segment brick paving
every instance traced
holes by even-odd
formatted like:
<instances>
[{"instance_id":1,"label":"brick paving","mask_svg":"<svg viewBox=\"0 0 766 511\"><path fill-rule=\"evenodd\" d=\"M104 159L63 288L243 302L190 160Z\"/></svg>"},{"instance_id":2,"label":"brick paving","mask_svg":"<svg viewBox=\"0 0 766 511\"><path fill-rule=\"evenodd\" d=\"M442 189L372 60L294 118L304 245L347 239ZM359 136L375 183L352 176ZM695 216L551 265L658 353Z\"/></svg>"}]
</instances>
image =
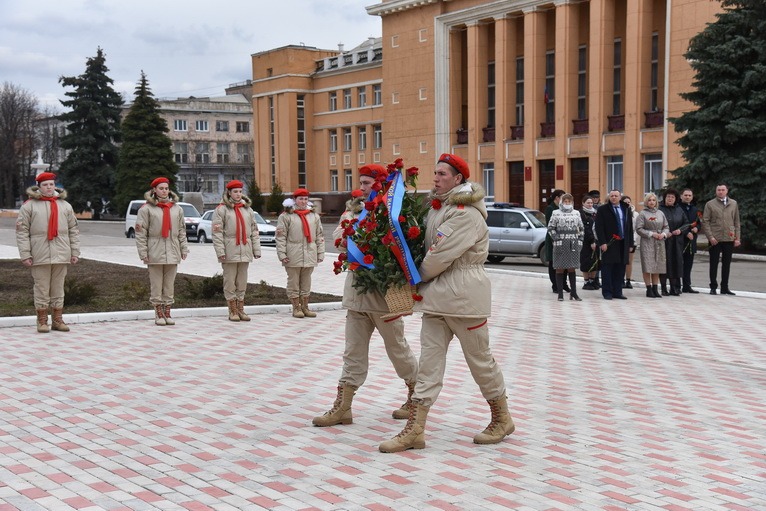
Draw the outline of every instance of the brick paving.
<instances>
[{"instance_id":1,"label":"brick paving","mask_svg":"<svg viewBox=\"0 0 766 511\"><path fill-rule=\"evenodd\" d=\"M256 314L249 324L230 323L223 314L179 316L175 327L157 327L148 319L98 322L79 316L69 333L38 334L29 325L0 327L0 511L71 510L568 510L766 510L766 345L762 342L766 301L755 294L733 297L700 295L648 300L642 288L627 292L628 301L603 301L597 292L581 292L584 302L556 302L545 278L492 271L494 305L490 324L493 354L503 368L517 431L498 446L477 446L470 439L488 423L489 411L470 376L457 343L450 349L444 390L428 416L426 449L395 454L379 454L377 446L404 426L389 415L402 402L405 389L393 371L377 335L372 339L370 376L354 401L354 424L327 428L311 427L311 418L325 411L334 399L343 346L344 311L330 306L315 319L294 319L284 311ZM252 278L284 286L272 249L265 249L264 259L252 266ZM343 277L332 276L328 260L316 271L315 290L339 293ZM203 247L195 247L184 271L211 274L216 262L204 263ZM406 334L417 353L420 318L406 318ZM122 247L106 250L116 263Z\"/></svg>"}]
</instances>

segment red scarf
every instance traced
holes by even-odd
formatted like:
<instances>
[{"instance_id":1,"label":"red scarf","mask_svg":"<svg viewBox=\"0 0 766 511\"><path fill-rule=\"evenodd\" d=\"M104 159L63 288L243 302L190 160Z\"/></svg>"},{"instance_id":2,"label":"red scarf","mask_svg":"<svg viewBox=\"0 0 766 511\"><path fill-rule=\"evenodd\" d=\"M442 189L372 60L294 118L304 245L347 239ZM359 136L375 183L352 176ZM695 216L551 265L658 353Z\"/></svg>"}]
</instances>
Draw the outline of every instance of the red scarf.
<instances>
[{"instance_id":1,"label":"red scarf","mask_svg":"<svg viewBox=\"0 0 766 511\"><path fill-rule=\"evenodd\" d=\"M56 196L49 197L45 196L41 196L40 199L41 200L50 202L50 214L48 226L48 232L47 239L50 240L58 236L58 208L57 201L58 197Z\"/></svg>"},{"instance_id":2,"label":"red scarf","mask_svg":"<svg viewBox=\"0 0 766 511\"><path fill-rule=\"evenodd\" d=\"M246 228L244 218L240 210L245 204L240 202L233 205L236 219L236 245L246 245L247 241Z\"/></svg>"},{"instance_id":3,"label":"red scarf","mask_svg":"<svg viewBox=\"0 0 766 511\"><path fill-rule=\"evenodd\" d=\"M306 217L311 211L307 209L303 210L294 210L295 213L298 214L301 219L303 227L303 232L306 237L308 242L312 242L311 231Z\"/></svg>"},{"instance_id":4,"label":"red scarf","mask_svg":"<svg viewBox=\"0 0 766 511\"><path fill-rule=\"evenodd\" d=\"M162 236L164 238L168 238L170 234L171 226L170 209L174 204L171 202L157 202L157 206L161 208L163 211Z\"/></svg>"}]
</instances>

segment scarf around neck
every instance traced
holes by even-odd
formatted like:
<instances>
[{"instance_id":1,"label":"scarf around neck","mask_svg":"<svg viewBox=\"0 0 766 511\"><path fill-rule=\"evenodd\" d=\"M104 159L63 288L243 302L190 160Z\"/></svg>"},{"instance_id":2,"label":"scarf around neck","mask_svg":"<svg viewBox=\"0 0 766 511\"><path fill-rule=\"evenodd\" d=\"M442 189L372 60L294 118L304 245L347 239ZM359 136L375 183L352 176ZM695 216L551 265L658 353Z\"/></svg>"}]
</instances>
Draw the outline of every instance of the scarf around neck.
<instances>
[{"instance_id":1,"label":"scarf around neck","mask_svg":"<svg viewBox=\"0 0 766 511\"><path fill-rule=\"evenodd\" d=\"M312 242L311 231L306 217L311 211L307 209L303 210L299 210L295 209L294 213L298 214L301 219L302 223L304 236L306 237L308 242Z\"/></svg>"},{"instance_id":2,"label":"scarf around neck","mask_svg":"<svg viewBox=\"0 0 766 511\"><path fill-rule=\"evenodd\" d=\"M58 208L57 201L58 197L56 196L49 197L45 196L41 196L39 200L50 202L50 215L48 225L48 231L47 238L49 241L58 236Z\"/></svg>"},{"instance_id":3,"label":"scarf around neck","mask_svg":"<svg viewBox=\"0 0 766 511\"><path fill-rule=\"evenodd\" d=\"M233 208L235 213L236 227L236 231L235 235L236 239L236 245L247 245L247 239L246 228L244 218L240 210L244 205L244 203L240 202L233 204Z\"/></svg>"},{"instance_id":4,"label":"scarf around neck","mask_svg":"<svg viewBox=\"0 0 766 511\"><path fill-rule=\"evenodd\" d=\"M163 210L162 235L163 238L168 238L170 234L171 224L170 213L169 209L173 206L173 202L160 202L158 201L156 205Z\"/></svg>"}]
</instances>

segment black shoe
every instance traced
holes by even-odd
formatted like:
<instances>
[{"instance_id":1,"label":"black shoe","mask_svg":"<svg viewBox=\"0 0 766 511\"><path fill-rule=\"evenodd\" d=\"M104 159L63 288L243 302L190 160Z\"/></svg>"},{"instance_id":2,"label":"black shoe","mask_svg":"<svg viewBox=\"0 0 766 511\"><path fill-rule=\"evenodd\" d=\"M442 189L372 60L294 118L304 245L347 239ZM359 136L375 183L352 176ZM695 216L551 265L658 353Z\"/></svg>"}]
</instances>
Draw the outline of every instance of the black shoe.
<instances>
[{"instance_id":1,"label":"black shoe","mask_svg":"<svg viewBox=\"0 0 766 511\"><path fill-rule=\"evenodd\" d=\"M582 299L575 293L577 292L574 292L570 294L570 301L574 300L577 301L582 301Z\"/></svg>"},{"instance_id":2,"label":"black shoe","mask_svg":"<svg viewBox=\"0 0 766 511\"><path fill-rule=\"evenodd\" d=\"M720 294L723 295L727 295L736 296L736 294L728 289L723 289L722 287Z\"/></svg>"},{"instance_id":3,"label":"black shoe","mask_svg":"<svg viewBox=\"0 0 766 511\"><path fill-rule=\"evenodd\" d=\"M625 289L633 289L632 282L631 284L631 279L626 279L624 284L623 287Z\"/></svg>"},{"instance_id":4,"label":"black shoe","mask_svg":"<svg viewBox=\"0 0 766 511\"><path fill-rule=\"evenodd\" d=\"M671 286L669 294L671 296L680 296L678 289L673 286Z\"/></svg>"},{"instance_id":5,"label":"black shoe","mask_svg":"<svg viewBox=\"0 0 766 511\"><path fill-rule=\"evenodd\" d=\"M717 293L716 289L711 289L710 292L711 295L716 295Z\"/></svg>"},{"instance_id":6,"label":"black shoe","mask_svg":"<svg viewBox=\"0 0 766 511\"><path fill-rule=\"evenodd\" d=\"M686 287L682 288L682 290L683 293L694 294L699 294L699 292L690 287Z\"/></svg>"},{"instance_id":7,"label":"black shoe","mask_svg":"<svg viewBox=\"0 0 766 511\"><path fill-rule=\"evenodd\" d=\"M653 284L652 287L652 291L655 298L662 298L662 297L658 290L658 286Z\"/></svg>"},{"instance_id":8,"label":"black shoe","mask_svg":"<svg viewBox=\"0 0 766 511\"><path fill-rule=\"evenodd\" d=\"M563 287L563 291L568 293L572 291L571 290L569 286L565 284Z\"/></svg>"},{"instance_id":9,"label":"black shoe","mask_svg":"<svg viewBox=\"0 0 766 511\"><path fill-rule=\"evenodd\" d=\"M591 280L589 280L582 286L582 290L593 290L597 289L593 286L593 284Z\"/></svg>"},{"instance_id":10,"label":"black shoe","mask_svg":"<svg viewBox=\"0 0 766 511\"><path fill-rule=\"evenodd\" d=\"M604 296L603 298L606 300L611 300L613 299L612 296Z\"/></svg>"},{"instance_id":11,"label":"black shoe","mask_svg":"<svg viewBox=\"0 0 766 511\"><path fill-rule=\"evenodd\" d=\"M663 287L661 290L661 295L664 296L670 296L670 294L667 290L667 289Z\"/></svg>"},{"instance_id":12,"label":"black shoe","mask_svg":"<svg viewBox=\"0 0 766 511\"><path fill-rule=\"evenodd\" d=\"M621 296L614 296L615 299L627 300L627 297L623 295L619 295Z\"/></svg>"},{"instance_id":13,"label":"black shoe","mask_svg":"<svg viewBox=\"0 0 766 511\"><path fill-rule=\"evenodd\" d=\"M647 286L646 291L646 297L652 298L656 298L651 288L651 286Z\"/></svg>"}]
</instances>

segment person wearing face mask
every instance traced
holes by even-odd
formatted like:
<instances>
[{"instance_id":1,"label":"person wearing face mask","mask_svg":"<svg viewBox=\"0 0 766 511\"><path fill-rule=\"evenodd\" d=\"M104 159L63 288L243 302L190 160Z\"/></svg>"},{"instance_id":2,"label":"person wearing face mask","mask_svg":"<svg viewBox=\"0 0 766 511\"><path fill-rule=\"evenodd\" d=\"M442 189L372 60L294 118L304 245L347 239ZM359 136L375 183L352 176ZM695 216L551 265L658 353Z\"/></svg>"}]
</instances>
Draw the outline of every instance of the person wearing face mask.
<instances>
[{"instance_id":1,"label":"person wearing face mask","mask_svg":"<svg viewBox=\"0 0 766 511\"><path fill-rule=\"evenodd\" d=\"M212 220L213 245L217 257L223 268L223 288L228 307L228 320L233 321L250 321L250 317L244 312L244 299L247 286L248 270L250 262L261 257L260 237L250 199L243 192L244 183L238 180L232 180L226 186L221 203L215 210Z\"/></svg>"},{"instance_id":2,"label":"person wearing face mask","mask_svg":"<svg viewBox=\"0 0 766 511\"><path fill-rule=\"evenodd\" d=\"M680 207L680 195L675 189L668 189L665 194L663 204L659 207L668 221L669 233L665 242L667 269L660 276L662 296L681 296L681 281L683 274L683 253L685 240L684 235L688 230L689 224L686 219L686 214ZM666 283L669 283L669 294L666 288Z\"/></svg>"},{"instance_id":3,"label":"person wearing face mask","mask_svg":"<svg viewBox=\"0 0 766 511\"><path fill-rule=\"evenodd\" d=\"M155 311L155 325L162 326L176 324L171 315L171 308L174 301L174 285L178 264L188 256L188 249L185 222L183 209L177 204L179 197L170 188L169 178L159 177L152 181L150 190L145 193L146 203L139 209L135 227L135 237L139 258L148 266L150 283L150 301Z\"/></svg>"},{"instance_id":4,"label":"person wearing face mask","mask_svg":"<svg viewBox=\"0 0 766 511\"><path fill-rule=\"evenodd\" d=\"M278 257L287 273L287 295L292 305L292 316L296 318L314 318L317 314L309 309L309 299L311 288L311 276L315 267L324 260L325 244L321 219L309 202L309 191L303 188L299 188L294 191L292 199L288 198L283 203L285 209L278 218L276 234L276 249Z\"/></svg>"},{"instance_id":5,"label":"person wearing face mask","mask_svg":"<svg viewBox=\"0 0 766 511\"><path fill-rule=\"evenodd\" d=\"M594 230L596 211L592 197L586 194L582 200L582 207L580 213L584 231L584 235L582 247L580 255L580 267L585 283L582 288L584 290L596 290L595 281L598 271L599 260Z\"/></svg>"},{"instance_id":6,"label":"person wearing face mask","mask_svg":"<svg viewBox=\"0 0 766 511\"><path fill-rule=\"evenodd\" d=\"M554 211L548 224L548 232L553 242L553 266L555 270L558 297L558 301L563 301L564 283L564 272L568 275L570 294L570 300L581 301L576 291L576 276L575 269L579 264L584 235L584 227L580 213L574 210L573 203L573 196L566 192L561 198L558 209Z\"/></svg>"},{"instance_id":7,"label":"person wearing face mask","mask_svg":"<svg viewBox=\"0 0 766 511\"><path fill-rule=\"evenodd\" d=\"M37 185L27 188L28 199L19 210L16 225L16 239L21 261L24 266L30 267L34 282L33 295L37 318L37 332L46 333L51 330L60 331L70 331L69 326L63 321L64 293L64 284L69 264L77 264L80 256L78 223L71 206L65 199L66 191L55 186L56 175L49 172L43 172L36 177ZM52 324L48 326L48 307L52 309Z\"/></svg>"},{"instance_id":8,"label":"person wearing face mask","mask_svg":"<svg viewBox=\"0 0 766 511\"><path fill-rule=\"evenodd\" d=\"M660 274L666 272L665 240L669 234L668 222L663 212L659 210L657 196L653 193L647 193L644 198L644 208L637 217L635 231L642 239L641 243L640 258L644 282L646 286L646 296L650 298L661 298L658 288Z\"/></svg>"},{"instance_id":9,"label":"person wearing face mask","mask_svg":"<svg viewBox=\"0 0 766 511\"><path fill-rule=\"evenodd\" d=\"M555 269L553 265L553 241L551 238L550 234L546 234L545 244L544 247L548 264L549 279L551 283L553 292L557 294L557 285L555 273ZM566 192L560 189L554 189L550 197L550 201L545 211L546 225L550 220L553 212L559 208L561 196ZM568 292L570 291L565 280L564 285L564 290Z\"/></svg>"}]
</instances>

